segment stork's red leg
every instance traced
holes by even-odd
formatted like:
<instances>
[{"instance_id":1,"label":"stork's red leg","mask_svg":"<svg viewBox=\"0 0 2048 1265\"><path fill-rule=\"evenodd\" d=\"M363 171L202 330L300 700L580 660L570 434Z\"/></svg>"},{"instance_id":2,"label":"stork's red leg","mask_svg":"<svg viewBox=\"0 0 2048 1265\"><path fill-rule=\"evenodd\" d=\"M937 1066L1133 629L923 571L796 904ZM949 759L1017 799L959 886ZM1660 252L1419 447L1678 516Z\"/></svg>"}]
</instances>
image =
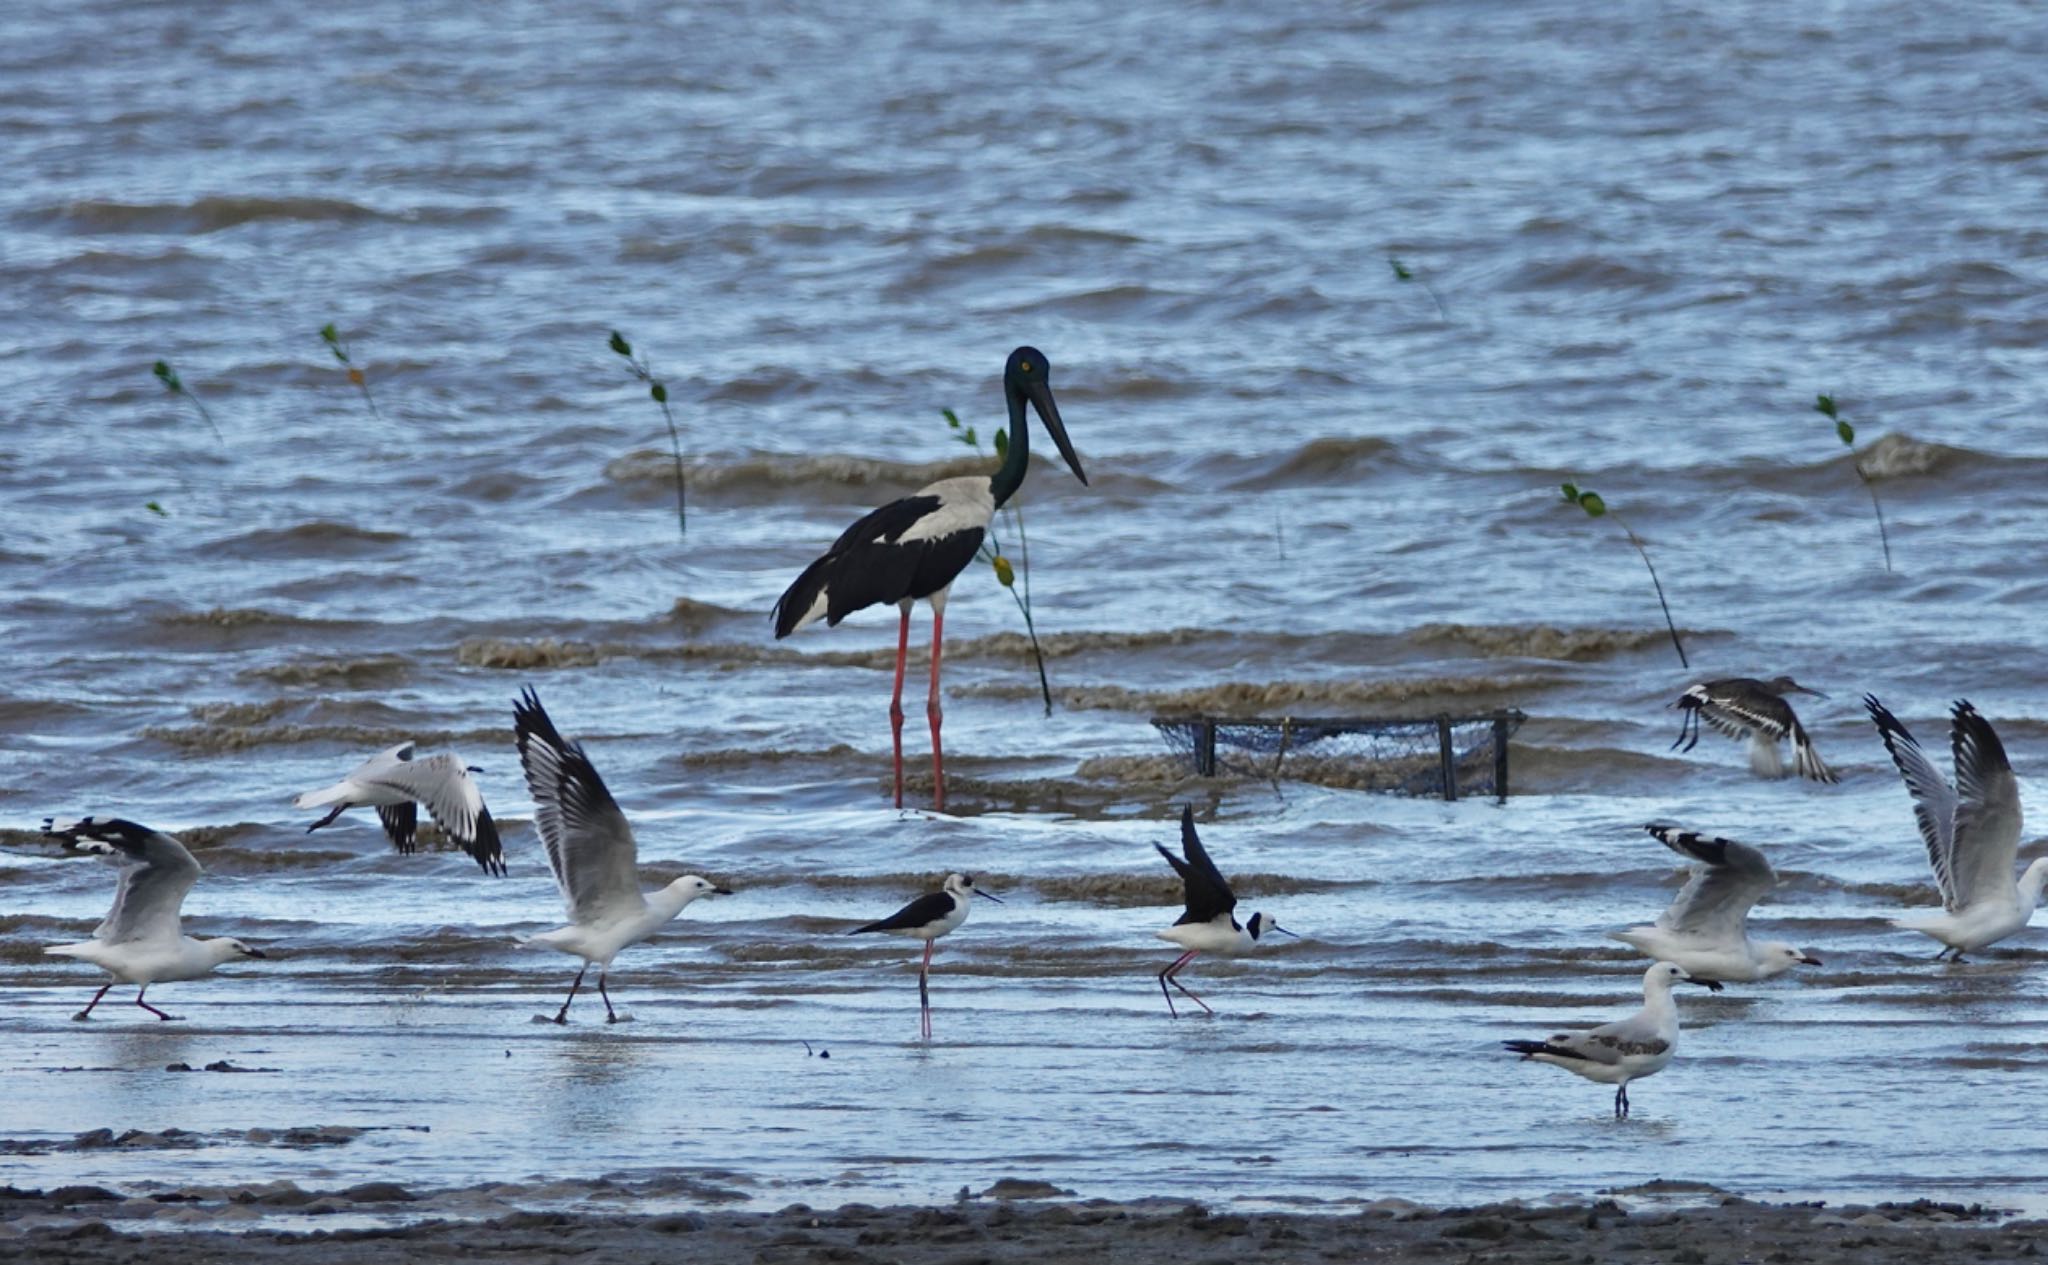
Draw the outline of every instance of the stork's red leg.
<instances>
[{"instance_id":1,"label":"stork's red leg","mask_svg":"<svg viewBox=\"0 0 2048 1265\"><path fill-rule=\"evenodd\" d=\"M905 676L908 643L913 602L906 600L900 603L899 639L890 712L892 728L895 806L901 810L903 803L903 781L902 732L904 717L901 700Z\"/></svg>"},{"instance_id":2,"label":"stork's red leg","mask_svg":"<svg viewBox=\"0 0 2048 1265\"><path fill-rule=\"evenodd\" d=\"M940 699L940 672L943 607L935 604L933 608L933 625L930 684L927 708L931 737L934 778L934 809L943 812L945 805L945 788L941 740L942 709Z\"/></svg>"}]
</instances>

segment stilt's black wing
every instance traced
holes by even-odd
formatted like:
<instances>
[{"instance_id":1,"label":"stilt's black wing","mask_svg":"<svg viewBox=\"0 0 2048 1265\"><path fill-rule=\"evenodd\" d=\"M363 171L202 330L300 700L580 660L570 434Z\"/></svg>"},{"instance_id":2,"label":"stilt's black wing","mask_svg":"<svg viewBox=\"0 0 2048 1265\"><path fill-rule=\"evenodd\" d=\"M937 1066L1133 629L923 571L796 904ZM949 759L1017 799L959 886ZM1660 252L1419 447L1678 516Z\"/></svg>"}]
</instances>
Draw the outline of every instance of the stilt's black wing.
<instances>
[{"instance_id":1,"label":"stilt's black wing","mask_svg":"<svg viewBox=\"0 0 2048 1265\"><path fill-rule=\"evenodd\" d=\"M1177 857L1163 845L1154 846L1183 879L1187 909L1175 925L1205 923L1234 909L1236 899L1196 834L1190 806L1184 805L1181 823L1182 841L1186 859Z\"/></svg>"},{"instance_id":2,"label":"stilt's black wing","mask_svg":"<svg viewBox=\"0 0 2048 1265\"><path fill-rule=\"evenodd\" d=\"M972 560L986 532L980 526L965 525L952 531L904 542L901 537L946 505L939 496L921 494L899 499L870 512L847 529L826 554L810 564L779 598L773 611L776 638L786 637L814 616L822 598L825 622L834 626L849 614L871 605L924 597L951 583Z\"/></svg>"},{"instance_id":3,"label":"stilt's black wing","mask_svg":"<svg viewBox=\"0 0 2048 1265\"><path fill-rule=\"evenodd\" d=\"M922 895L889 917L856 928L848 934L891 931L918 928L938 921L954 911L954 896L942 891Z\"/></svg>"}]
</instances>

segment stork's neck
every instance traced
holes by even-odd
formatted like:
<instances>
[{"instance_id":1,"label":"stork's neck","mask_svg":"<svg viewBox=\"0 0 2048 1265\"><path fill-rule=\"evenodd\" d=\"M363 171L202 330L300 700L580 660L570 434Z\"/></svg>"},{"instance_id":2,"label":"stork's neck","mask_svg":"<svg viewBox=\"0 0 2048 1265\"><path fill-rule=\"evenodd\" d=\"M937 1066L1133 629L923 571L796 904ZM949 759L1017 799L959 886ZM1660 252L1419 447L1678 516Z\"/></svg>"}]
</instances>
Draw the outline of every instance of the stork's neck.
<instances>
[{"instance_id":1,"label":"stork's neck","mask_svg":"<svg viewBox=\"0 0 2048 1265\"><path fill-rule=\"evenodd\" d=\"M1008 409L1007 449L1003 463L991 478L991 492L994 505L999 508L1020 489L1028 467L1028 424L1023 393L1006 380L1005 392Z\"/></svg>"}]
</instances>

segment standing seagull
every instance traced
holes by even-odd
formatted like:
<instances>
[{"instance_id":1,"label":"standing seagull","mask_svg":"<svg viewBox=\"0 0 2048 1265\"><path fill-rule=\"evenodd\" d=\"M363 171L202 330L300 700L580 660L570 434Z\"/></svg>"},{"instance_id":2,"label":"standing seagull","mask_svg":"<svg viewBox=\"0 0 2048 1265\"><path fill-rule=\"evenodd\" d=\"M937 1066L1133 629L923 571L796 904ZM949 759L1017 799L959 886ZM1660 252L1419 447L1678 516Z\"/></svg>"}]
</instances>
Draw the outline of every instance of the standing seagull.
<instances>
[{"instance_id":1,"label":"standing seagull","mask_svg":"<svg viewBox=\"0 0 2048 1265\"><path fill-rule=\"evenodd\" d=\"M415 760L415 743L408 741L375 755L332 786L300 794L293 803L298 809L332 806L327 815L306 829L309 833L333 822L351 807L374 806L387 835L401 855L414 853L417 824L416 804L424 803L436 824L474 858L487 874L506 874L500 837L470 773L478 771L450 753Z\"/></svg>"},{"instance_id":2,"label":"standing seagull","mask_svg":"<svg viewBox=\"0 0 2048 1265\"><path fill-rule=\"evenodd\" d=\"M1681 965L1658 961L1644 973L1644 1006L1630 1017L1580 1033L1559 1033L1544 1041L1512 1040L1503 1042L1504 1047L1529 1059L1560 1066L1590 1080L1617 1085L1613 1112L1618 1119L1629 1115L1628 1083L1660 1072L1675 1054L1679 1028L1677 1009L1670 990L1677 981L1692 981L1718 993L1723 985L1713 980L1695 980Z\"/></svg>"},{"instance_id":3,"label":"standing seagull","mask_svg":"<svg viewBox=\"0 0 2048 1265\"><path fill-rule=\"evenodd\" d=\"M1654 823L1644 828L1673 851L1700 864L1657 923L1609 934L1655 960L1677 963L1696 978L1750 982L1772 978L1798 964L1821 965L1820 960L1782 941L1752 941L1746 933L1747 912L1775 883L1776 875L1761 852L1746 844Z\"/></svg>"},{"instance_id":4,"label":"standing seagull","mask_svg":"<svg viewBox=\"0 0 2048 1265\"><path fill-rule=\"evenodd\" d=\"M89 817L60 828L47 818L43 830L83 852L98 854L122 869L113 906L88 941L46 947L44 953L88 961L114 976L73 1019L83 1021L117 981L139 985L135 1004L165 1021L177 1018L143 1001L146 988L153 983L192 980L237 957L263 958L267 955L234 938L196 939L182 935L180 916L181 901L203 871L191 853L175 838L123 819L98 820Z\"/></svg>"},{"instance_id":5,"label":"standing seagull","mask_svg":"<svg viewBox=\"0 0 2048 1265\"><path fill-rule=\"evenodd\" d=\"M637 873L633 831L580 744L563 738L529 686L514 705L515 737L527 783L536 805L536 827L571 920L570 925L523 939L520 947L550 948L585 960L554 1022L562 1025L590 964L600 965L599 989L610 1023L621 1022L605 988L609 965L619 951L654 934L700 896L732 894L729 889L689 874L650 894L642 893Z\"/></svg>"},{"instance_id":6,"label":"standing seagull","mask_svg":"<svg viewBox=\"0 0 2048 1265\"><path fill-rule=\"evenodd\" d=\"M971 876L955 873L946 876L939 891L922 895L888 917L853 929L849 934L880 932L925 941L925 947L919 977L922 1037L929 1040L932 1036L928 986L929 972L935 941L963 924L970 911L969 895L978 895L1000 904L1002 900L975 886Z\"/></svg>"},{"instance_id":7,"label":"standing seagull","mask_svg":"<svg viewBox=\"0 0 2048 1265\"><path fill-rule=\"evenodd\" d=\"M1955 785L1951 788L1903 724L1872 695L1863 700L1904 780L1942 899L1943 912L1892 920L1892 926L1918 931L1945 944L1937 958L1953 953L1955 962L1966 952L1982 949L2026 927L2040 901L2048 876L2048 858L2035 859L2016 883L2013 872L2022 822L2018 788L2005 751L1993 728L1966 700L1953 703L1951 731Z\"/></svg>"},{"instance_id":8,"label":"standing seagull","mask_svg":"<svg viewBox=\"0 0 2048 1265\"><path fill-rule=\"evenodd\" d=\"M1185 859L1176 856L1162 844L1155 847L1183 879L1185 894L1185 911L1172 927L1156 933L1157 937L1183 947L1184 952L1157 975L1171 1015L1177 1019L1177 1010L1167 987L1169 982L1213 1016L1213 1010L1179 980L1178 973L1201 952L1228 957L1244 956L1253 950L1264 931L1295 936L1262 913L1254 913L1243 927L1231 916L1237 900L1196 834L1190 806L1184 804L1180 825Z\"/></svg>"},{"instance_id":9,"label":"standing seagull","mask_svg":"<svg viewBox=\"0 0 2048 1265\"><path fill-rule=\"evenodd\" d=\"M848 614L879 603L895 603L901 612L891 709L896 808L903 807L902 698L912 608L917 599L927 599L932 611L931 673L927 709L932 745L935 809L944 810L944 777L940 735L942 716L939 688L943 614L951 585L975 556L993 516L1020 488L1028 468L1029 430L1024 406L1029 400L1071 470L1085 487L1088 481L1067 436L1049 384L1049 366L1043 354L1026 345L1010 353L1003 377L1008 412L1007 451L994 475L946 478L869 513L847 529L823 556L811 563L778 599L772 614L776 639L784 638L822 617L834 627Z\"/></svg>"},{"instance_id":10,"label":"standing seagull","mask_svg":"<svg viewBox=\"0 0 2048 1265\"><path fill-rule=\"evenodd\" d=\"M1731 678L1692 685L1671 706L1685 710L1680 735L1671 748L1689 751L1698 743L1701 719L1729 737L1749 740L1750 769L1760 777L1777 778L1786 775L1778 743L1791 737L1797 771L1813 781L1836 783L1839 778L1822 761L1784 695L1795 692L1825 698L1825 694L1797 684L1790 676L1780 675L1768 681L1745 678Z\"/></svg>"}]
</instances>

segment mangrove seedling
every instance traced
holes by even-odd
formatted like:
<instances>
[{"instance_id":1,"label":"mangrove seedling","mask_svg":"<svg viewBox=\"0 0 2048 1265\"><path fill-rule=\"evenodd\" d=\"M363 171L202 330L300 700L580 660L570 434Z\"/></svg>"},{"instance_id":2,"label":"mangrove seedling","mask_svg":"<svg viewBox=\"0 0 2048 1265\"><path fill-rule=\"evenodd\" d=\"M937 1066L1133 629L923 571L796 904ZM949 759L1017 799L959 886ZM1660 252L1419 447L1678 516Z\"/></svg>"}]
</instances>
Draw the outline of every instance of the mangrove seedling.
<instances>
[{"instance_id":1,"label":"mangrove seedling","mask_svg":"<svg viewBox=\"0 0 2048 1265\"><path fill-rule=\"evenodd\" d=\"M1869 493L1878 525L1887 573L1893 570L1887 531L1875 484L1863 467L1861 459L1855 452L1855 430L1848 421L1840 417L1835 398L1830 394L1817 394L1814 410L1832 420L1837 435L1842 444L1851 450L1852 466Z\"/></svg>"},{"instance_id":2,"label":"mangrove seedling","mask_svg":"<svg viewBox=\"0 0 2048 1265\"><path fill-rule=\"evenodd\" d=\"M1659 579L1642 540L1618 515L1611 512L1597 493L1568 482L1562 485L1564 500L1584 511L1589 517L1596 518L1611 516L1624 531L1630 543L1634 546L1649 572L1675 648L1683 666L1689 668L1689 663L1670 611Z\"/></svg>"},{"instance_id":3,"label":"mangrove seedling","mask_svg":"<svg viewBox=\"0 0 2048 1265\"><path fill-rule=\"evenodd\" d=\"M374 418L381 420L381 414L377 406L363 370L352 362L348 343L338 335L336 324L329 322L320 328L319 335L337 362L344 367L347 379L359 389Z\"/></svg>"},{"instance_id":4,"label":"mangrove seedling","mask_svg":"<svg viewBox=\"0 0 2048 1265\"><path fill-rule=\"evenodd\" d=\"M631 345L620 332L614 330L610 332L608 345L612 351L626 360L629 370L637 380L647 385L650 396L660 407L672 439L679 535L686 534L684 469L680 449L679 433L670 405L666 385L652 374L649 362L636 356Z\"/></svg>"},{"instance_id":5,"label":"mangrove seedling","mask_svg":"<svg viewBox=\"0 0 2048 1265\"><path fill-rule=\"evenodd\" d=\"M1395 277L1400 282L1418 284L1429 295L1437 310L1441 321L1448 323L1447 311L1438 294L1428 282L1420 278L1397 257L1389 256L1388 262Z\"/></svg>"},{"instance_id":6,"label":"mangrove seedling","mask_svg":"<svg viewBox=\"0 0 2048 1265\"><path fill-rule=\"evenodd\" d=\"M1002 518L1015 527L1020 548L1016 566L1004 553L992 521L975 556L991 565L998 581L1013 598L1025 622L1040 681L1045 714L1051 716L1052 700L1041 646L1036 635L1030 600L1028 540L1021 508L1013 501L1005 504L1000 513ZM980 453L976 428L962 423L951 408L943 408L941 412L956 439ZM998 460L1008 457L1008 436L1005 428L999 428L994 435L993 442Z\"/></svg>"},{"instance_id":7,"label":"mangrove seedling","mask_svg":"<svg viewBox=\"0 0 2048 1265\"><path fill-rule=\"evenodd\" d=\"M171 395L183 398L193 407L214 432L218 441L225 447L224 436L203 403L186 388L178 374L167 361L159 359L153 365L153 374Z\"/></svg>"}]
</instances>

